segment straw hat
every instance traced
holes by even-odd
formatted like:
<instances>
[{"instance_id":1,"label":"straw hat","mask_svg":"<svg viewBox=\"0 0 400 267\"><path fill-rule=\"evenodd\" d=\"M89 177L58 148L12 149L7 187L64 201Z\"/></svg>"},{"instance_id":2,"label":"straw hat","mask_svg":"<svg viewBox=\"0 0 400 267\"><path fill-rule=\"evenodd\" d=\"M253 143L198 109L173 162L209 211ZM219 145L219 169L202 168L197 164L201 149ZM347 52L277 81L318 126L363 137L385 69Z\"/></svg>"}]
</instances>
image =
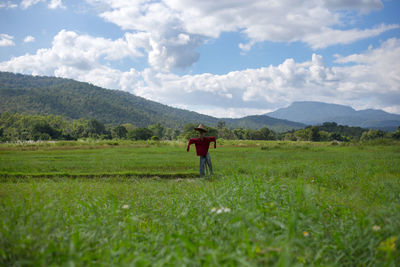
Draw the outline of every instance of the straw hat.
<instances>
[{"instance_id":1,"label":"straw hat","mask_svg":"<svg viewBox=\"0 0 400 267\"><path fill-rule=\"evenodd\" d=\"M208 132L204 125L200 124L199 125L199 126L194 128L194 130L198 131L207 132Z\"/></svg>"}]
</instances>

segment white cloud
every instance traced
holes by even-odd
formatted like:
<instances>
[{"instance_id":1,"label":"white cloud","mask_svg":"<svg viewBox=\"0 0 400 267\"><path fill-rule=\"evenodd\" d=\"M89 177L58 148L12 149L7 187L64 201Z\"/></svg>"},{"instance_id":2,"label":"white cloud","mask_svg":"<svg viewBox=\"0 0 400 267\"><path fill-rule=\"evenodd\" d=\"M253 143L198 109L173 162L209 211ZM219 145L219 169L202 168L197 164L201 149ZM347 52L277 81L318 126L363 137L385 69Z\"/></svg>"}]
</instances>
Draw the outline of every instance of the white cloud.
<instances>
[{"instance_id":1,"label":"white cloud","mask_svg":"<svg viewBox=\"0 0 400 267\"><path fill-rule=\"evenodd\" d=\"M89 71L111 69L100 64L101 59L111 60L117 60L128 57L129 58L141 57L143 55L136 48L131 37L122 39L112 40L99 37L94 37L87 35L79 35L72 31L62 30L54 37L52 47L48 49L40 49L33 55L28 54L23 56L11 58L9 61L0 63L0 69L16 72L29 73L41 75L54 75L81 79L80 77L91 77ZM111 84L104 82L103 86L110 86ZM81 76L80 72L84 73ZM91 81L86 79L84 81Z\"/></svg>"},{"instance_id":2,"label":"white cloud","mask_svg":"<svg viewBox=\"0 0 400 267\"><path fill-rule=\"evenodd\" d=\"M51 0L48 4L48 8L52 9L61 8L66 8L64 4L63 6L62 0Z\"/></svg>"},{"instance_id":3,"label":"white cloud","mask_svg":"<svg viewBox=\"0 0 400 267\"><path fill-rule=\"evenodd\" d=\"M33 36L29 35L24 38L24 43L34 42L35 40L35 38Z\"/></svg>"},{"instance_id":4,"label":"white cloud","mask_svg":"<svg viewBox=\"0 0 400 267\"><path fill-rule=\"evenodd\" d=\"M19 6L11 1L7 1L7 2L0 3L0 9L2 8L9 9L13 9L18 7Z\"/></svg>"},{"instance_id":5,"label":"white cloud","mask_svg":"<svg viewBox=\"0 0 400 267\"><path fill-rule=\"evenodd\" d=\"M45 2L45 0L22 0L20 4L21 7L25 9L28 8L33 5L37 4L41 2Z\"/></svg>"},{"instance_id":6,"label":"white cloud","mask_svg":"<svg viewBox=\"0 0 400 267\"><path fill-rule=\"evenodd\" d=\"M5 46L13 46L15 45L14 40L13 42L14 37L7 34L0 34L0 47Z\"/></svg>"},{"instance_id":7,"label":"white cloud","mask_svg":"<svg viewBox=\"0 0 400 267\"><path fill-rule=\"evenodd\" d=\"M145 44L143 48L145 49L148 55L148 62L154 68L161 71L169 71L174 68L185 68L191 65L198 60L199 56L195 49L203 43L204 39L199 36L188 33L184 29L178 14L163 2L149 1L90 1L90 3L105 6L107 3L109 10L103 12L99 15L106 20L116 24L125 30L132 30L141 35L142 40Z\"/></svg>"},{"instance_id":8,"label":"white cloud","mask_svg":"<svg viewBox=\"0 0 400 267\"><path fill-rule=\"evenodd\" d=\"M344 31L336 30L328 28L319 33L311 34L304 38L304 42L308 43L313 49L325 48L331 45L340 44L349 44L362 39L373 37L377 36L386 31L394 29L398 29L400 26L398 25L386 25L382 24L382 25L376 27L372 29L361 30L355 29Z\"/></svg>"},{"instance_id":9,"label":"white cloud","mask_svg":"<svg viewBox=\"0 0 400 267\"><path fill-rule=\"evenodd\" d=\"M400 114L400 39L392 38L382 43L381 47L374 49L370 48L368 51L362 54L355 54L344 57L338 56L336 62L341 63L353 63L353 66L347 67L340 71L341 75L341 80L338 84L338 90L351 97L360 97L365 101L366 105L373 106L375 105L382 108L387 108L387 110L396 110Z\"/></svg>"},{"instance_id":10,"label":"white cloud","mask_svg":"<svg viewBox=\"0 0 400 267\"><path fill-rule=\"evenodd\" d=\"M246 1L238 0L163 0L159 1L139 0L86 0L91 4L97 6L102 18L117 25L123 29L140 33L146 33L148 46L146 48L149 63L153 68L163 71L170 71L174 68L185 68L197 61L199 57L196 48L202 45L207 38L218 38L222 32L241 32L248 38L248 43L240 43L239 47L245 52L250 50L255 43L267 41L276 42L304 42L314 49L319 49L338 44L349 44L359 40L376 36L386 31L400 27L397 25L387 25L383 24L369 29L339 29L346 24L347 16L361 16L356 12L348 12L344 18L342 10L358 10L364 12L378 9L383 7L382 0L311 0L307 1L293 0L268 1L262 0L250 0Z\"/></svg>"},{"instance_id":11,"label":"white cloud","mask_svg":"<svg viewBox=\"0 0 400 267\"><path fill-rule=\"evenodd\" d=\"M65 6L63 4L62 0L49 0L51 1L43 0L22 0L20 4L20 6L24 9L26 9L30 7L39 3L47 3L48 8L52 9L61 8L65 8Z\"/></svg>"}]
</instances>

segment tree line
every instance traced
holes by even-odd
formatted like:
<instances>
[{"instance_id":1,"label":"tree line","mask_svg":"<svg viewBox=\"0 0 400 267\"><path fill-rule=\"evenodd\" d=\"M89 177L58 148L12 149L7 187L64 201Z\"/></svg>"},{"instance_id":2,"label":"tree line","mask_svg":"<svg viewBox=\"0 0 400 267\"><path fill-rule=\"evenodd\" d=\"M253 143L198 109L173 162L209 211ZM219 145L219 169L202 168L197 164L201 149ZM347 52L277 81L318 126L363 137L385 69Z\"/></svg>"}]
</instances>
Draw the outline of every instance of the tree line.
<instances>
[{"instance_id":1,"label":"tree line","mask_svg":"<svg viewBox=\"0 0 400 267\"><path fill-rule=\"evenodd\" d=\"M321 125L315 126L309 126L305 128L295 131L285 133L285 140L310 141L337 141L341 142L358 141L365 141L379 139L400 139L400 125L396 132L387 132L377 129L367 129L359 127L354 127L339 125L334 122L326 122Z\"/></svg>"},{"instance_id":2,"label":"tree line","mask_svg":"<svg viewBox=\"0 0 400 267\"><path fill-rule=\"evenodd\" d=\"M191 123L187 124L181 129L168 128L158 122L147 127L136 127L135 125L128 123L116 125L107 124L95 119L81 119L73 120L57 115L26 115L22 114L5 112L0 115L0 142L24 141L31 140L35 141L42 140L76 140L84 138L103 139L156 140L168 140L187 139L198 136L193 129L197 124ZM256 130L243 128L236 128L232 129L227 127L225 121L218 121L216 127L207 127L208 131L208 135L230 140L281 140L304 141L334 141L371 140L379 138L387 138L400 139L400 127L393 133L384 132L379 130L370 130L357 127L353 127L338 125L333 122L327 122L318 126L310 126L303 129L280 133L274 131L266 127L261 128Z\"/></svg>"}]
</instances>

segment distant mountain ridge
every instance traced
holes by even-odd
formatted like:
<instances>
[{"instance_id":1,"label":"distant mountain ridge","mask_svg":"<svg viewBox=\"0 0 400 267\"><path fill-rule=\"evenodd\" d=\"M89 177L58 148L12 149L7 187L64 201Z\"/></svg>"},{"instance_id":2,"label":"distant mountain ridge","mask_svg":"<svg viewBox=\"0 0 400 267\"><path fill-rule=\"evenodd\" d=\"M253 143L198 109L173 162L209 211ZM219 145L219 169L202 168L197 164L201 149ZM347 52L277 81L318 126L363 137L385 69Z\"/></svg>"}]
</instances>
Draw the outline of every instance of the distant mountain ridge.
<instances>
[{"instance_id":1,"label":"distant mountain ridge","mask_svg":"<svg viewBox=\"0 0 400 267\"><path fill-rule=\"evenodd\" d=\"M351 107L343 105L323 103L324 102L306 101L294 102L288 107L279 109L273 112L267 113L268 116L280 119L284 119L302 123L309 125L313 125L320 124L324 122L335 122L341 125L356 126L364 128L381 129L381 130L392 131L396 130L399 125L400 127L400 115L388 113L384 111L371 109L361 110L357 111Z\"/></svg>"},{"instance_id":2,"label":"distant mountain ridge","mask_svg":"<svg viewBox=\"0 0 400 267\"><path fill-rule=\"evenodd\" d=\"M61 78L25 75L6 72L0 72L0 113L7 111L28 114L37 114L44 115L48 114L61 115L70 119L93 118L106 123L114 124L131 123L139 127L145 127L160 122L164 125L171 128L180 128L189 123L201 123L211 126L216 126L218 121L222 120L226 122L226 126L235 128L239 127L257 129L264 127L277 131L284 131L303 128L304 124L273 118L263 115L250 116L238 119L224 118L217 118L182 109L175 108L142 98L123 91L106 89L87 83Z\"/></svg>"}]
</instances>

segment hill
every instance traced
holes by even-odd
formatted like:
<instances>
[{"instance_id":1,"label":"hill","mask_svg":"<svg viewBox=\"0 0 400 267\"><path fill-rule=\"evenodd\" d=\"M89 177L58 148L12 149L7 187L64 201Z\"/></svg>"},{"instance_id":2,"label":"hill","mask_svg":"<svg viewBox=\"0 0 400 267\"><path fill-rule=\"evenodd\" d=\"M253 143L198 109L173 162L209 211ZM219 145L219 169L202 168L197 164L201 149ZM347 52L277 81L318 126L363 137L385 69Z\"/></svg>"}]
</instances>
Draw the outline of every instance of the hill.
<instances>
[{"instance_id":1,"label":"hill","mask_svg":"<svg viewBox=\"0 0 400 267\"><path fill-rule=\"evenodd\" d=\"M219 120L225 120L228 127L243 127L255 129L267 127L276 131L283 131L302 128L303 124L272 118L266 115L250 116L238 119L221 119L186 110L175 108L142 98L123 91L105 89L88 83L80 82L70 79L24 75L5 72L0 72L0 113L7 111L26 114L49 115L47 114L61 115L70 119L91 118L110 124L130 123L139 127L145 127L160 122L167 127L180 128L189 123L203 123L210 126L216 126Z\"/></svg>"},{"instance_id":2,"label":"hill","mask_svg":"<svg viewBox=\"0 0 400 267\"><path fill-rule=\"evenodd\" d=\"M279 109L276 111L266 114L271 117L304 123L304 124L311 125L320 124L324 122L336 122L337 124L367 128L378 129L389 131L395 131L400 124L400 115L387 113L387 112L380 110L369 109L357 111L351 107L342 105L324 103L320 102L305 101L303 102L294 102L288 107Z\"/></svg>"}]
</instances>

